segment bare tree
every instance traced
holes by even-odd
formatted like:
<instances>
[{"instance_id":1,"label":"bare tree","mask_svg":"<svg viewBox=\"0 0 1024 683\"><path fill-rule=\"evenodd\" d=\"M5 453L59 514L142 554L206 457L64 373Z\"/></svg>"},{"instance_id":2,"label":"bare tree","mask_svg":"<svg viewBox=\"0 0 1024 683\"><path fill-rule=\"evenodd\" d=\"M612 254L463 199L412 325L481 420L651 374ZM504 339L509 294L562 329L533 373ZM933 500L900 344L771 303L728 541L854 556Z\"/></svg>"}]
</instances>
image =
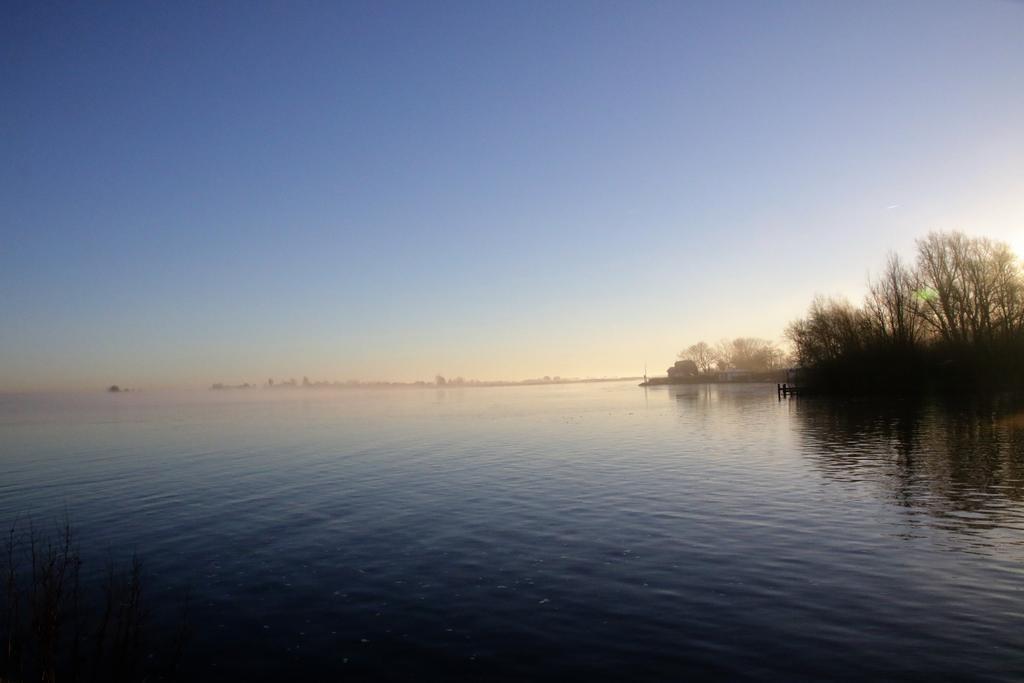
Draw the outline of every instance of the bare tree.
<instances>
[{"instance_id":1,"label":"bare tree","mask_svg":"<svg viewBox=\"0 0 1024 683\"><path fill-rule=\"evenodd\" d=\"M680 360L690 360L694 362L701 373L708 373L713 369L719 357L715 349L705 342L701 341L692 345L677 355Z\"/></svg>"},{"instance_id":2,"label":"bare tree","mask_svg":"<svg viewBox=\"0 0 1024 683\"><path fill-rule=\"evenodd\" d=\"M1007 341L1019 339L1024 331L1024 277L1015 256L1006 243L997 243L992 250L990 264L991 274L995 287L995 293L993 299L994 323L997 327L999 335Z\"/></svg>"},{"instance_id":3,"label":"bare tree","mask_svg":"<svg viewBox=\"0 0 1024 683\"><path fill-rule=\"evenodd\" d=\"M762 371L782 367L785 360L785 355L772 341L753 337L739 337L731 340L723 340L719 343L716 353L716 357L719 367L753 371Z\"/></svg>"},{"instance_id":4,"label":"bare tree","mask_svg":"<svg viewBox=\"0 0 1024 683\"><path fill-rule=\"evenodd\" d=\"M960 246L952 240L939 233L932 233L917 243L918 249L917 272L920 284L920 297L923 303L924 320L936 334L946 341L954 343L962 341L963 327L963 296L956 260L951 252Z\"/></svg>"},{"instance_id":5,"label":"bare tree","mask_svg":"<svg viewBox=\"0 0 1024 683\"><path fill-rule=\"evenodd\" d=\"M924 322L945 342L956 345L973 344L987 345L997 341L1008 341L1020 335L1024 321L1024 286L1017 262L1006 244L982 238L969 238L961 232L948 233L931 233L917 243L918 255L917 273L920 284L919 290Z\"/></svg>"},{"instance_id":6,"label":"bare tree","mask_svg":"<svg viewBox=\"0 0 1024 683\"><path fill-rule=\"evenodd\" d=\"M908 348L913 346L921 339L923 318L922 299L919 295L915 275L911 269L907 267L895 253L890 253L883 271L879 278L869 283L869 291L865 300L864 312L875 336L884 343L901 348Z\"/></svg>"},{"instance_id":7,"label":"bare tree","mask_svg":"<svg viewBox=\"0 0 1024 683\"><path fill-rule=\"evenodd\" d=\"M818 296L812 301L807 316L792 323L787 330L786 335L794 345L798 361L803 365L813 365L838 359L862 351L864 344L866 331L869 327L869 323L862 312L845 300L826 298Z\"/></svg>"}]
</instances>

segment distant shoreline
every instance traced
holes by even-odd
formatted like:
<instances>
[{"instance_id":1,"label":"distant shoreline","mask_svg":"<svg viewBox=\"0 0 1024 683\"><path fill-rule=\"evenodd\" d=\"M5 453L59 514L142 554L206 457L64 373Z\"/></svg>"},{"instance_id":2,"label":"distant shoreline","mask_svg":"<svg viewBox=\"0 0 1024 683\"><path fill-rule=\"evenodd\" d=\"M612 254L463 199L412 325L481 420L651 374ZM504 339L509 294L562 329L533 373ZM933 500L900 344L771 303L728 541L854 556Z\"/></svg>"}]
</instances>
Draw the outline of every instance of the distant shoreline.
<instances>
[{"instance_id":1,"label":"distant shoreline","mask_svg":"<svg viewBox=\"0 0 1024 683\"><path fill-rule=\"evenodd\" d=\"M331 391L361 389L449 389L536 386L563 385L618 382L642 380L641 376L630 377L546 379L533 379L518 381L447 381L443 383L421 381L415 382L313 382L306 383L288 382L269 384L251 384L231 385L216 383L209 387L208 391L308 391L312 390Z\"/></svg>"},{"instance_id":2,"label":"distant shoreline","mask_svg":"<svg viewBox=\"0 0 1024 683\"><path fill-rule=\"evenodd\" d=\"M704 378L692 380L672 380L665 378L656 378L647 382L641 382L638 386L643 388L659 386L703 385L712 384L777 384L780 383L773 379L754 379L722 380L710 378Z\"/></svg>"},{"instance_id":3,"label":"distant shoreline","mask_svg":"<svg viewBox=\"0 0 1024 683\"><path fill-rule=\"evenodd\" d=\"M771 370L769 371L735 373L730 376L722 376L728 373L718 373L678 377L657 377L649 378L638 385L642 387L659 386L710 384L730 384L753 383L775 384L787 382L787 372L783 370Z\"/></svg>"}]
</instances>

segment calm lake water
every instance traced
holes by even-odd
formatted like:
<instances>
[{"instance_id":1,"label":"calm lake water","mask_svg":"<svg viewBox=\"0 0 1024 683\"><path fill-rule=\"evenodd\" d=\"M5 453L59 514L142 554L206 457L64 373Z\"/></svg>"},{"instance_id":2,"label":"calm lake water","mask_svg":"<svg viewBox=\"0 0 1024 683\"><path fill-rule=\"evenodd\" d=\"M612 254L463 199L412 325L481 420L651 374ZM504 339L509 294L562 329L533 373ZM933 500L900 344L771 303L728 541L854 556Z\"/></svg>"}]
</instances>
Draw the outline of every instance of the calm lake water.
<instances>
[{"instance_id":1,"label":"calm lake water","mask_svg":"<svg viewBox=\"0 0 1024 683\"><path fill-rule=\"evenodd\" d=\"M632 382L539 387L69 396L0 396L0 522L29 514L38 521L70 512L89 560L138 550L146 564L151 607L191 585L196 636L187 653L186 668L193 679L335 680L341 677L387 679L754 679L1021 680L1024 676L1024 411L1010 399L962 402L777 400L773 385L637 388Z\"/></svg>"}]
</instances>

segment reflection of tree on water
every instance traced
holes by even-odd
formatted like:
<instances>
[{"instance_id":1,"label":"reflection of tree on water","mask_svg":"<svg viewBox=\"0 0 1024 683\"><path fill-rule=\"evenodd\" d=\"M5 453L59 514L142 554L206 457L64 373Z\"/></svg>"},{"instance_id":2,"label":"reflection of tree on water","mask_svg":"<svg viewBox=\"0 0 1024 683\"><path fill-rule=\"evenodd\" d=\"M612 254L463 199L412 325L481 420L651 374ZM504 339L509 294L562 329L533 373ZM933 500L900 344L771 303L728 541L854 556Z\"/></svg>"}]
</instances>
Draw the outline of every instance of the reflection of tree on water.
<instances>
[{"instance_id":1,"label":"reflection of tree on water","mask_svg":"<svg viewBox=\"0 0 1024 683\"><path fill-rule=\"evenodd\" d=\"M666 400L673 404L679 439L691 445L697 445L703 452L712 453L719 445L729 453L754 453L775 448L789 450L792 446L793 435L789 420L784 419L785 405L774 401L774 386L761 383L737 384L693 384L665 387L664 394ZM651 391L652 399L663 391L658 389Z\"/></svg>"},{"instance_id":2,"label":"reflection of tree on water","mask_svg":"<svg viewBox=\"0 0 1024 683\"><path fill-rule=\"evenodd\" d=\"M710 383L675 385L668 388L668 396L681 405L690 405L695 406L713 404L721 406L742 407L763 404L765 393L763 384L741 385L721 385Z\"/></svg>"},{"instance_id":3,"label":"reflection of tree on water","mask_svg":"<svg viewBox=\"0 0 1024 683\"><path fill-rule=\"evenodd\" d=\"M1024 420L1019 419L1024 402L1006 397L976 397L957 401L913 399L900 401L807 399L793 402L793 413L797 418L804 452L816 462L828 478L849 483L868 482L885 490L896 504L926 512L940 520L941 525L960 530L998 528L1023 521L1024 512Z\"/></svg>"}]
</instances>

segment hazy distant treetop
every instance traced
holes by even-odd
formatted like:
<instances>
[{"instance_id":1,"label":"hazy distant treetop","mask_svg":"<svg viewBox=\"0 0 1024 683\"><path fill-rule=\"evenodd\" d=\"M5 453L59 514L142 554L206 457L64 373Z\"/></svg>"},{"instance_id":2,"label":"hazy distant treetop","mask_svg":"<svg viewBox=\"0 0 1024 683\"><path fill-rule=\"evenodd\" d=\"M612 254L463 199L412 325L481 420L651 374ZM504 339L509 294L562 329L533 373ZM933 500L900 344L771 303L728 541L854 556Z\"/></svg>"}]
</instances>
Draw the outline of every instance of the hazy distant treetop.
<instances>
[{"instance_id":1,"label":"hazy distant treetop","mask_svg":"<svg viewBox=\"0 0 1024 683\"><path fill-rule=\"evenodd\" d=\"M752 337L739 337L731 340L723 340L719 343L716 353L716 359L720 368L754 371L762 371L776 369L786 366L786 354L771 341Z\"/></svg>"},{"instance_id":2,"label":"hazy distant treetop","mask_svg":"<svg viewBox=\"0 0 1024 683\"><path fill-rule=\"evenodd\" d=\"M699 372L706 373L711 371L719 357L715 349L702 340L677 354L680 360L690 360L694 362L698 368Z\"/></svg>"}]
</instances>

